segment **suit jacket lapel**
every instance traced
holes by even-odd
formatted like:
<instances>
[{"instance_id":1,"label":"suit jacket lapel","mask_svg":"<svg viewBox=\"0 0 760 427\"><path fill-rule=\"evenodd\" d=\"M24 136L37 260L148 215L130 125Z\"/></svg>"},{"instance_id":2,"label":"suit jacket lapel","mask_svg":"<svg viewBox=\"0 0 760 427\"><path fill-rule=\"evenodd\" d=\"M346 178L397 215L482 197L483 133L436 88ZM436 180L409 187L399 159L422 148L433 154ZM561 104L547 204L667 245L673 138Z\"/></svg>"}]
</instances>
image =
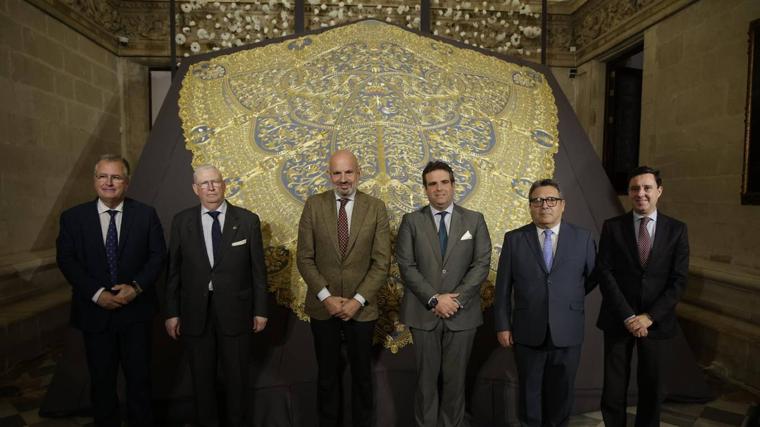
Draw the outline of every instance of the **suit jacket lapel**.
<instances>
[{"instance_id":1,"label":"suit jacket lapel","mask_svg":"<svg viewBox=\"0 0 760 427\"><path fill-rule=\"evenodd\" d=\"M88 212L85 223L86 231L86 236L92 236L95 241L94 244L101 250L97 251L102 255L102 265L107 265L107 261L105 244L99 216L97 201L97 198L93 203L91 208Z\"/></svg>"},{"instance_id":2,"label":"suit jacket lapel","mask_svg":"<svg viewBox=\"0 0 760 427\"><path fill-rule=\"evenodd\" d=\"M574 232L566 223L562 222L560 226L559 234L554 238L558 238L557 244L557 248L555 252L553 257L552 266L551 270L554 270L556 266L562 262L566 256L569 250L570 241L575 239Z\"/></svg>"},{"instance_id":3,"label":"suit jacket lapel","mask_svg":"<svg viewBox=\"0 0 760 427\"><path fill-rule=\"evenodd\" d=\"M346 256L350 253L360 231L367 214L368 210L366 199L363 194L358 191L355 193L354 204L352 211L350 226L349 241L347 245ZM336 218L336 228L337 226L337 216ZM337 241L337 232L335 236Z\"/></svg>"},{"instance_id":4,"label":"suit jacket lapel","mask_svg":"<svg viewBox=\"0 0 760 427\"><path fill-rule=\"evenodd\" d=\"M443 263L438 235L433 217L429 206L425 206L420 211L423 217L422 219L424 232L435 256L435 259Z\"/></svg>"},{"instance_id":5,"label":"suit jacket lapel","mask_svg":"<svg viewBox=\"0 0 760 427\"><path fill-rule=\"evenodd\" d=\"M322 209L323 213L322 217L325 218L325 222L324 226L336 252L338 259L341 259L341 255L337 233L337 207L335 194L333 190L324 193L324 197L319 198L320 202L320 209Z\"/></svg>"},{"instance_id":6,"label":"suit jacket lapel","mask_svg":"<svg viewBox=\"0 0 760 427\"><path fill-rule=\"evenodd\" d=\"M526 228L524 234L528 244L542 269L547 273L549 272L547 267L543 258L543 254L538 237L535 225L531 223Z\"/></svg>"},{"instance_id":7,"label":"suit jacket lapel","mask_svg":"<svg viewBox=\"0 0 760 427\"><path fill-rule=\"evenodd\" d=\"M449 257L452 252L454 247L462 236L465 228L464 221L462 213L455 204L452 212L445 255L444 254L443 266L448 261Z\"/></svg>"},{"instance_id":8,"label":"suit jacket lapel","mask_svg":"<svg viewBox=\"0 0 760 427\"><path fill-rule=\"evenodd\" d=\"M218 255L218 259L215 259L215 265L219 265L225 254L230 247L239 226L239 218L237 214L237 208L228 202L227 203L227 209L225 213L225 219L222 232L221 247Z\"/></svg>"},{"instance_id":9,"label":"suit jacket lapel","mask_svg":"<svg viewBox=\"0 0 760 427\"><path fill-rule=\"evenodd\" d=\"M638 246L636 238L637 229L634 223L632 210L623 218L623 236L625 244L629 251L629 254L635 262L631 263L636 265L640 268L642 268L638 253Z\"/></svg>"},{"instance_id":10,"label":"suit jacket lapel","mask_svg":"<svg viewBox=\"0 0 760 427\"><path fill-rule=\"evenodd\" d=\"M645 270L652 262L651 262L657 255L661 251L667 237L667 232L669 225L667 221L667 217L659 213L657 219L655 222L655 231L654 240L652 244L646 265L644 266Z\"/></svg>"},{"instance_id":11,"label":"suit jacket lapel","mask_svg":"<svg viewBox=\"0 0 760 427\"><path fill-rule=\"evenodd\" d=\"M188 232L189 236L193 236L197 241L195 247L201 248L201 257L206 266L211 270L212 266L208 256L208 248L206 246L202 223L202 218L201 207L199 204L196 208L196 213L192 222L188 224Z\"/></svg>"},{"instance_id":12,"label":"suit jacket lapel","mask_svg":"<svg viewBox=\"0 0 760 427\"><path fill-rule=\"evenodd\" d=\"M133 208L131 200L125 199L124 201L121 222L121 229L119 233L118 246L118 255L121 259L121 255L124 251L123 250L128 235L132 225L134 222Z\"/></svg>"}]
</instances>

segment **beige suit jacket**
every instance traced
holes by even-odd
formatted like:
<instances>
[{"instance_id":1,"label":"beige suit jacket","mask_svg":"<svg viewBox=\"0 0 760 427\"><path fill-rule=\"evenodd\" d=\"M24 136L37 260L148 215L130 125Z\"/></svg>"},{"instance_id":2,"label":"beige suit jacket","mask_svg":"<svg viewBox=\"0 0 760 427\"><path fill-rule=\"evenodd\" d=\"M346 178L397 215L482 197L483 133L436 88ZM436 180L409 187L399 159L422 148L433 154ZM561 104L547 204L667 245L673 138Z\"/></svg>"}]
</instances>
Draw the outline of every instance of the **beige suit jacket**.
<instances>
[{"instance_id":1,"label":"beige suit jacket","mask_svg":"<svg viewBox=\"0 0 760 427\"><path fill-rule=\"evenodd\" d=\"M387 280L391 254L389 225L385 204L380 200L359 191L356 192L352 214L348 246L345 258L340 255L337 233L337 212L335 192L331 190L310 197L306 202L299 224L297 252L297 267L308 287L305 304L305 311L309 316L319 320L325 320L331 317L317 295L319 291L326 287L332 295L352 298L357 292L367 300L365 306L359 310L354 319L358 321L369 321L377 319L379 313L377 303L377 293Z\"/></svg>"}]
</instances>

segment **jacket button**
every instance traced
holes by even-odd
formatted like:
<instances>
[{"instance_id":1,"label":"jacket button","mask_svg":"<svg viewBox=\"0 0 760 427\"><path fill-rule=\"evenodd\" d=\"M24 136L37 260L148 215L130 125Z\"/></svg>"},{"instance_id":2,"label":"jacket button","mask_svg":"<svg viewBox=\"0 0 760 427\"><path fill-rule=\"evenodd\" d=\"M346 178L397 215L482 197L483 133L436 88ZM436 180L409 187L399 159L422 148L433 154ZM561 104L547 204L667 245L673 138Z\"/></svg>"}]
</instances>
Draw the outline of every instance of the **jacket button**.
<instances>
[{"instance_id":1,"label":"jacket button","mask_svg":"<svg viewBox=\"0 0 760 427\"><path fill-rule=\"evenodd\" d=\"M445 275L446 273L447 275L447 270L445 269L444 269L440 272Z\"/></svg>"}]
</instances>

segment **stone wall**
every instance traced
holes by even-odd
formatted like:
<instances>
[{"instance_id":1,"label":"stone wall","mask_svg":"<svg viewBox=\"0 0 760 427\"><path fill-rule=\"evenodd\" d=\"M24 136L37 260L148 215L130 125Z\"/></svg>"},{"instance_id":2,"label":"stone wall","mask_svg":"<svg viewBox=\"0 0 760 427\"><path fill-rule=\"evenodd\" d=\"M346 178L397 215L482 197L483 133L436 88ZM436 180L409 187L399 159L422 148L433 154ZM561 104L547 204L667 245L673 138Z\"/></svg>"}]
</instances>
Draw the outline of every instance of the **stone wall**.
<instances>
[{"instance_id":1,"label":"stone wall","mask_svg":"<svg viewBox=\"0 0 760 427\"><path fill-rule=\"evenodd\" d=\"M685 220L691 228L690 240L692 256L760 270L760 206L741 206L740 197L743 158L749 22L760 17L760 2L749 0L703 0L653 27L644 34L645 55L641 134L641 162L658 166L663 169L665 184L662 205L663 210Z\"/></svg>"},{"instance_id":2,"label":"stone wall","mask_svg":"<svg viewBox=\"0 0 760 427\"><path fill-rule=\"evenodd\" d=\"M664 175L664 192L661 201L662 210L683 220L689 225L692 263L690 284L679 311L686 333L701 363L714 366L727 376L760 390L760 369L756 363L760 342L760 320L756 314L760 291L760 206L742 206L740 200L744 143L744 130L748 61L748 30L750 21L760 18L760 2L753 0L702 0L647 30L644 35L644 83L642 99L641 161L661 168Z\"/></svg>"},{"instance_id":3,"label":"stone wall","mask_svg":"<svg viewBox=\"0 0 760 427\"><path fill-rule=\"evenodd\" d=\"M678 311L685 333L699 362L721 374L756 390L760 390L760 370L756 362L760 346L760 317L757 310L760 294L760 206L742 206L740 200L744 143L745 105L746 101L749 21L760 18L760 2L753 0L699 0L643 28L631 37L644 40L644 62L640 162L660 168L663 174L664 192L659 205L662 211L685 221L689 225L691 253L690 282ZM578 64L576 78L560 81L597 153L601 156L603 146L605 62L630 43L630 39L598 51L596 56ZM591 0L586 7L597 8L599 1ZM556 76L565 73L566 68L554 68ZM617 28L618 33L631 33L630 28ZM631 207L624 195L621 199L625 208Z\"/></svg>"},{"instance_id":4,"label":"stone wall","mask_svg":"<svg viewBox=\"0 0 760 427\"><path fill-rule=\"evenodd\" d=\"M25 266L50 262L50 250L54 247L59 215L62 209L93 198L92 167L98 156L106 152L122 153L136 161L148 132L147 101L147 70L143 66L121 59L27 2L22 0L0 0L0 92L3 98L0 104L0 229L0 267L7 268L8 272L24 270ZM17 283L19 278L0 274L1 302L30 294L31 289ZM143 104L142 113L125 114L134 103ZM129 132L123 131L128 124Z\"/></svg>"}]
</instances>

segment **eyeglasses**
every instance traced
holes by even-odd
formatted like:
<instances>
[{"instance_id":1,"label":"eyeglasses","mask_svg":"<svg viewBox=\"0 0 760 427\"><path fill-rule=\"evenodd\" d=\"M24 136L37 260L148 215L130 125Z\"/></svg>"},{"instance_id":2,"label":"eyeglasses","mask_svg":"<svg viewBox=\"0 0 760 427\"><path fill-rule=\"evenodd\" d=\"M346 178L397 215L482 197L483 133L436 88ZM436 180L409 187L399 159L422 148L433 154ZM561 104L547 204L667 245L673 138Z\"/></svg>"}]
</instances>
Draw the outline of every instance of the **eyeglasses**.
<instances>
[{"instance_id":1,"label":"eyeglasses","mask_svg":"<svg viewBox=\"0 0 760 427\"><path fill-rule=\"evenodd\" d=\"M195 184L202 189L205 190L212 188L220 187L223 183L223 181L221 180L210 180Z\"/></svg>"},{"instance_id":2,"label":"eyeglasses","mask_svg":"<svg viewBox=\"0 0 760 427\"><path fill-rule=\"evenodd\" d=\"M97 174L95 174L95 177L96 181L101 182L106 182L111 181L114 183L121 183L125 181L126 177L119 175Z\"/></svg>"},{"instance_id":3,"label":"eyeglasses","mask_svg":"<svg viewBox=\"0 0 760 427\"><path fill-rule=\"evenodd\" d=\"M529 202L532 207L542 207L545 202L548 207L555 207L559 201L565 200L564 199L555 197L547 197L545 198L533 198L529 199Z\"/></svg>"}]
</instances>

